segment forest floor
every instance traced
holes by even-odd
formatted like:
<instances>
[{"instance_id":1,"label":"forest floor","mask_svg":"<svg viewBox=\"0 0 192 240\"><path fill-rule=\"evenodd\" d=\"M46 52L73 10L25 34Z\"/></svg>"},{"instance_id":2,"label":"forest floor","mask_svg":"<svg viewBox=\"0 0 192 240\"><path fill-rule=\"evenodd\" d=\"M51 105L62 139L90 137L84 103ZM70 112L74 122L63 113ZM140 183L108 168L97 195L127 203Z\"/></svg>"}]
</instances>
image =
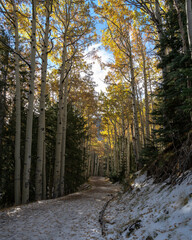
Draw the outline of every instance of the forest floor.
<instances>
[{"instance_id":1,"label":"forest floor","mask_svg":"<svg viewBox=\"0 0 192 240\"><path fill-rule=\"evenodd\" d=\"M113 185L108 180L103 177L91 177L87 185L83 187L90 186L90 189L86 190L82 190L73 194L53 200L46 200L2 210L0 212L0 240L103 240L101 227L99 221L99 216L106 202L119 192L120 188L118 184Z\"/></svg>"},{"instance_id":2,"label":"forest floor","mask_svg":"<svg viewBox=\"0 0 192 240\"><path fill-rule=\"evenodd\" d=\"M86 183L79 192L57 199L41 201L29 204L2 210L0 212L0 240L92 240L156 240L192 240L192 173L190 170L179 184L173 185L168 184L169 179L162 183L154 183L153 178L147 177L146 173L142 174L138 172L135 179L129 188L125 193L120 192L122 187L117 184L112 184L106 179L102 177L91 177L87 185ZM100 218L102 225L98 222Z\"/></svg>"}]
</instances>

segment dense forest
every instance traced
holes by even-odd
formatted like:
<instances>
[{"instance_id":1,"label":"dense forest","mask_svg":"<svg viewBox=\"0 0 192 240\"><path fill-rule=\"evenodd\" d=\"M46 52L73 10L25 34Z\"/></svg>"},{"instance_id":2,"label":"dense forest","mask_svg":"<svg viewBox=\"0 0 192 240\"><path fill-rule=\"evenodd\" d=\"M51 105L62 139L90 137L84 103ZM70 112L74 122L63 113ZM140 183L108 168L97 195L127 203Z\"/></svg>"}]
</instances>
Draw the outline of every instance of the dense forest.
<instances>
[{"instance_id":1,"label":"dense forest","mask_svg":"<svg viewBox=\"0 0 192 240\"><path fill-rule=\"evenodd\" d=\"M33 0L0 0L0 174L0 206L3 207L45 199L56 198L73 192L91 176L108 176L111 180L127 183L135 172L144 168L159 181L169 178L174 183L177 177L192 167L192 5L191 0L103 0L99 1L79 0L47 0L43 1ZM109 70L105 77L106 89L98 93L94 90L96 85L93 79L92 65L86 59L88 54L94 61L99 61L102 68ZM101 42L105 49L113 55L113 59L107 63L102 62L96 51L87 52L88 47ZM98 23L104 26L102 33L98 33Z\"/></svg>"}]
</instances>

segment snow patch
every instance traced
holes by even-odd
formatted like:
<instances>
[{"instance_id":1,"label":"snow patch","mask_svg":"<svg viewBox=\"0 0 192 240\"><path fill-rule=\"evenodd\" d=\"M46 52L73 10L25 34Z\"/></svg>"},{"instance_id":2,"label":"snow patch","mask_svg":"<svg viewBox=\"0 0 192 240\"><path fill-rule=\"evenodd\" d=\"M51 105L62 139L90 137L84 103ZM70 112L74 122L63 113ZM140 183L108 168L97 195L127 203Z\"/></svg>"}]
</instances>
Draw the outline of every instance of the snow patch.
<instances>
[{"instance_id":1,"label":"snow patch","mask_svg":"<svg viewBox=\"0 0 192 240\"><path fill-rule=\"evenodd\" d=\"M185 180L179 185L171 186L164 183L158 184L154 184L152 178L147 178L146 173L137 177L132 185L133 189L131 192L123 194L123 195L111 203L105 213L106 223L106 239L111 240L122 240L126 239L145 240L151 239L160 240L166 240L170 239L177 240L192 240L192 184L191 186L192 177L189 173Z\"/></svg>"}]
</instances>

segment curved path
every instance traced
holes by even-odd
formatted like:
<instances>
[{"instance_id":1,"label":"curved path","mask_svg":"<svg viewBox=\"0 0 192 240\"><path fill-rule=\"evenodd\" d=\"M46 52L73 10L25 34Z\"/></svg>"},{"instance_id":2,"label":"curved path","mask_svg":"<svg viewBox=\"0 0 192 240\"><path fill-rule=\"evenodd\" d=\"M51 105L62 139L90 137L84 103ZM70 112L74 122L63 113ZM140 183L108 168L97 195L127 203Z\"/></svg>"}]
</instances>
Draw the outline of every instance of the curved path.
<instances>
[{"instance_id":1,"label":"curved path","mask_svg":"<svg viewBox=\"0 0 192 240\"><path fill-rule=\"evenodd\" d=\"M89 183L93 186L89 190L77 192L73 194L60 198L52 200L41 201L26 205L16 207L1 211L0 212L0 239L3 240L75 240L101 240L105 239L101 235L101 228L99 222L99 214L106 202L116 193L121 189L118 185L113 185L103 177L91 177Z\"/></svg>"}]
</instances>

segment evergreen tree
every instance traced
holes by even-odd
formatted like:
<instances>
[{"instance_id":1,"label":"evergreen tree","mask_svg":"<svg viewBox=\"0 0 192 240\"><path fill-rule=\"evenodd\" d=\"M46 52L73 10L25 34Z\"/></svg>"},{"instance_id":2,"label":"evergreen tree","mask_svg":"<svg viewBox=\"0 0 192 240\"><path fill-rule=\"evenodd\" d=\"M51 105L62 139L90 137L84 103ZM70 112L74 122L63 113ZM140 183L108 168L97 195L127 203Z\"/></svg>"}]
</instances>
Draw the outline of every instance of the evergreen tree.
<instances>
[{"instance_id":1,"label":"evergreen tree","mask_svg":"<svg viewBox=\"0 0 192 240\"><path fill-rule=\"evenodd\" d=\"M85 181L84 173L86 158L86 151L83 145L83 141L86 137L86 130L85 125L86 123L82 116L81 116L77 110L75 110L71 103L68 107L68 112L67 117L68 115L67 124L67 131L66 140L67 138L66 147L66 165L65 170L66 168L65 183L65 193L69 193L73 192L78 189L76 188L79 186Z\"/></svg>"},{"instance_id":2,"label":"evergreen tree","mask_svg":"<svg viewBox=\"0 0 192 240\"><path fill-rule=\"evenodd\" d=\"M192 89L188 83L191 82L192 71L191 64L190 51L186 52L183 51L182 37L178 20L178 14L173 5L173 0L167 0L167 11L165 15L163 30L163 37L156 47L161 60L158 68L164 69L163 78L156 92L158 103L154 112L153 112L154 120L159 127L155 132L157 137L156 141L159 146L163 147L165 164L167 159L172 165L171 170L169 165L169 172L173 171L173 167L176 169L177 161L183 142L185 142L191 129L191 121L190 116L192 100ZM185 14L184 1L179 5L183 8L180 9L183 23L185 23ZM186 27L185 29L185 35L187 35ZM181 161L185 162L185 158Z\"/></svg>"}]
</instances>

